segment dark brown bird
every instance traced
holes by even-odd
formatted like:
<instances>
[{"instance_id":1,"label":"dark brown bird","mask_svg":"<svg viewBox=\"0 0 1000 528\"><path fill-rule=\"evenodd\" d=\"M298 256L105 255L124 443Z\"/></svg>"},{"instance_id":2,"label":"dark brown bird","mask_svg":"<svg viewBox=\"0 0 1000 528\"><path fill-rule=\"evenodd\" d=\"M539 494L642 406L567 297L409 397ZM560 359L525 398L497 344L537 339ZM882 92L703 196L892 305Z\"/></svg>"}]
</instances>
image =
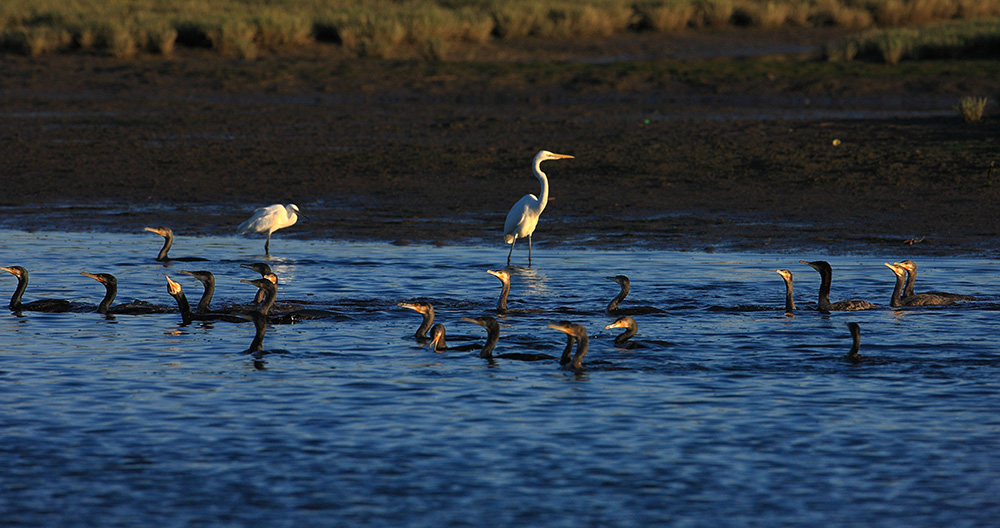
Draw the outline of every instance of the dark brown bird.
<instances>
[{"instance_id":1,"label":"dark brown bird","mask_svg":"<svg viewBox=\"0 0 1000 528\"><path fill-rule=\"evenodd\" d=\"M47 312L52 313L69 311L72 306L69 301L60 299L44 299L23 303L22 298L27 286L29 277L28 271L23 266L12 266L10 267L0 267L0 270L9 272L17 278L18 282L17 286L10 300L9 305L10 310L17 312L26 311Z\"/></svg>"},{"instance_id":2,"label":"dark brown bird","mask_svg":"<svg viewBox=\"0 0 1000 528\"><path fill-rule=\"evenodd\" d=\"M829 299L832 279L832 268L828 262L824 261L820 261L808 262L800 259L800 263L806 264L813 268L821 274L821 285L819 291L819 300L817 309L822 312L839 311L856 311L877 308L877 305L863 300L853 299L831 303Z\"/></svg>"}]
</instances>

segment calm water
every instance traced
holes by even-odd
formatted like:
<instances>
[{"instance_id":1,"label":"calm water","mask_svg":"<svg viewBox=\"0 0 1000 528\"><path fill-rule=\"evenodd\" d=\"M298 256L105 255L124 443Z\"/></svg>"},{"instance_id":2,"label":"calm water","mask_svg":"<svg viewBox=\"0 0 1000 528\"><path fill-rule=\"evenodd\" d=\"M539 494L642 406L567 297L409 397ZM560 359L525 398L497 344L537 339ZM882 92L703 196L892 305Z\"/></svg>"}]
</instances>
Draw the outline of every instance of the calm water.
<instances>
[{"instance_id":1,"label":"calm water","mask_svg":"<svg viewBox=\"0 0 1000 528\"><path fill-rule=\"evenodd\" d=\"M351 317L270 327L262 363L243 353L253 334L252 324L182 324L178 314L104 317L94 313L0 315L0 514L3 526L306 526L310 525L505 526L988 526L1000 515L1000 340L994 323L1000 303L1000 261L961 258L921 258L918 287L982 295L985 300L948 307L824 315L806 309L789 318L780 311L740 311L740 305L782 306L784 287L774 268L792 269L800 308L814 305L819 274L797 260L828 259L834 266L833 299L859 297L887 304L894 277L882 264L908 255L856 256L613 252L536 247L534 269L514 269L511 307L542 310L505 317L498 351L561 352L565 336L544 326L551 320L572 319L591 330L590 368L581 375L561 370L557 364L504 361L489 366L472 351L434 354L411 338L421 317L395 303L419 298L433 302L453 346L482 341L483 330L458 318L492 312L500 283L484 271L503 264L507 249L289 240L279 236L272 242L280 299L300 299ZM21 264L33 272L25 300L54 296L96 305L104 289L79 271L114 273L120 281L119 303L138 298L170 305L163 273L181 282L193 304L201 285L177 269L209 269L218 279L215 306L249 300L255 289L237 281L256 277L238 264L258 260L262 242L232 237L182 238L170 253L210 257L212 262L164 265L152 261L161 240L151 233L126 235L1 231L0 265ZM621 273L631 277L633 291L624 305L656 305L667 313L638 316L640 349L615 349L603 309L618 287L604 276ZM851 347L846 321L860 321L866 363L851 365L838 359ZM0 284L6 300L16 281L3 273Z\"/></svg>"}]
</instances>

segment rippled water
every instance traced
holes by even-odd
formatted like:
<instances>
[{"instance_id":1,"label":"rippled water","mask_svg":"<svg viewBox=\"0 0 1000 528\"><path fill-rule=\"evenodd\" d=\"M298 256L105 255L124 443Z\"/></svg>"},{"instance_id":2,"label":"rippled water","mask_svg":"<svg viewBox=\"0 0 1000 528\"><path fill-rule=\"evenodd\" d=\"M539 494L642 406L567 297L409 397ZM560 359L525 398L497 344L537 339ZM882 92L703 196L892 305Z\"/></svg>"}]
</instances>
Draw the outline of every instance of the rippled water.
<instances>
[{"instance_id":1,"label":"rippled water","mask_svg":"<svg viewBox=\"0 0 1000 528\"><path fill-rule=\"evenodd\" d=\"M918 288L977 294L984 299L951 307L822 314L813 311L819 274L797 261L826 258L834 265L833 299L860 297L887 303L894 276L881 264L907 255L867 256L716 254L654 251L637 253L536 247L534 269L514 268L511 308L540 310L505 317L498 351L560 352L566 338L545 324L567 318L588 326L592 340L585 373L568 372L549 362L483 361L473 351L433 353L411 337L421 318L395 302L416 299L432 301L453 345L481 342L483 330L458 318L492 312L500 283L484 271L504 263L505 247L440 247L277 238L271 263L281 280L279 299L300 299L351 317L270 327L262 362L243 353L253 334L252 324L182 324L178 314L105 317L92 313L1 315L0 324L0 512L3 526L407 525L412 526L777 526L988 526L1000 513L1000 339L996 331L1000 261L962 258L921 258ZM254 276L237 265L259 259L260 241L226 237L181 238L171 254L208 256L212 262L162 265L152 261L161 239L149 233L133 235L1 231L0 265L22 265L33 272L25 300L54 296L96 305L104 290L79 271L112 272L120 281L120 303L136 298L169 304L163 273L181 282L194 303L201 285L177 269L209 269L218 277L215 305L249 300L254 288L237 281ZM638 316L640 349L615 349L603 309L618 288L605 275L630 275L633 291L624 305L656 305L666 313ZM788 318L781 311L784 289L777 267L793 270L800 312ZM850 346L846 321L861 323L863 364L840 361ZM11 293L16 280L3 273L0 288ZM746 304L776 309L746 311Z\"/></svg>"}]
</instances>

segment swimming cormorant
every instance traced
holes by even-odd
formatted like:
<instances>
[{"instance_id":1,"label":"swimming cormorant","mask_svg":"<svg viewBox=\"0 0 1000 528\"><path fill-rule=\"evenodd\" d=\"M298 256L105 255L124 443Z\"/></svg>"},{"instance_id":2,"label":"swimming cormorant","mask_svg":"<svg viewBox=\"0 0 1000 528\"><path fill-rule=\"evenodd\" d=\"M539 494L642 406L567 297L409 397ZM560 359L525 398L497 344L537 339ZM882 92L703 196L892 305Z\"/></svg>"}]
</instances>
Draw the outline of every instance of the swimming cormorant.
<instances>
[{"instance_id":1,"label":"swimming cormorant","mask_svg":"<svg viewBox=\"0 0 1000 528\"><path fill-rule=\"evenodd\" d=\"M855 311L872 309L878 306L867 301L854 299L831 303L829 297L832 279L832 268L828 262L824 261L818 261L808 262L801 259L799 262L814 268L821 276L821 285L819 291L819 300L817 308L820 312L841 311Z\"/></svg>"},{"instance_id":2,"label":"swimming cormorant","mask_svg":"<svg viewBox=\"0 0 1000 528\"><path fill-rule=\"evenodd\" d=\"M625 328L624 332L615 337L614 344L617 346L625 346L632 343L627 342L638 333L637 324L634 318L630 316L622 316L612 323L606 325L605 329L620 328Z\"/></svg>"},{"instance_id":3,"label":"swimming cormorant","mask_svg":"<svg viewBox=\"0 0 1000 528\"><path fill-rule=\"evenodd\" d=\"M575 339L577 343L576 353L573 355L572 359L565 363L561 359L561 362L566 368L574 370L579 370L583 369L582 361L588 350L589 346L589 340L586 329L582 325L571 323L567 321L559 321L561 322L548 324L547 327L553 329L563 332ZM569 355L564 352L564 357Z\"/></svg>"},{"instance_id":4,"label":"swimming cormorant","mask_svg":"<svg viewBox=\"0 0 1000 528\"><path fill-rule=\"evenodd\" d=\"M620 291L609 303L606 308L606 312L610 315L618 316L625 315L640 315L652 313L663 313L663 310L650 306L642 306L623 308L619 307L620 303L624 301L630 290L630 280L626 275L607 276L606 279L616 282L620 287Z\"/></svg>"},{"instance_id":5,"label":"swimming cormorant","mask_svg":"<svg viewBox=\"0 0 1000 528\"><path fill-rule=\"evenodd\" d=\"M206 321L217 321L239 323L249 322L247 318L229 314L207 313L197 313L192 311L180 284L174 281L165 275L168 287L168 292L176 301L182 316L182 320L184 324L190 324L193 320Z\"/></svg>"},{"instance_id":6,"label":"swimming cormorant","mask_svg":"<svg viewBox=\"0 0 1000 528\"><path fill-rule=\"evenodd\" d=\"M171 228L165 227L145 227L144 230L156 233L164 237L164 243L155 260L159 262L180 261L185 262L208 261L209 259L198 257L184 257L172 258L168 256L168 252L172 246L174 239L174 234Z\"/></svg>"},{"instance_id":7,"label":"swimming cormorant","mask_svg":"<svg viewBox=\"0 0 1000 528\"><path fill-rule=\"evenodd\" d=\"M792 314L796 308L793 299L793 282L792 273L786 269L777 269L776 271L783 279L786 287L785 304L785 314Z\"/></svg>"},{"instance_id":8,"label":"swimming cormorant","mask_svg":"<svg viewBox=\"0 0 1000 528\"><path fill-rule=\"evenodd\" d=\"M16 277L18 281L17 285L8 305L12 312L30 311L55 313L69 311L72 306L70 302L62 299L44 299L23 303L22 298L27 286L29 278L28 270L21 266L13 266L9 267L0 267L0 270L7 271Z\"/></svg>"},{"instance_id":9,"label":"swimming cormorant","mask_svg":"<svg viewBox=\"0 0 1000 528\"><path fill-rule=\"evenodd\" d=\"M883 263L896 275L896 282L891 296L890 303L890 307L915 306L948 305L957 301L932 294L917 294L906 297L900 297L904 286L906 271L904 267L895 264Z\"/></svg>"},{"instance_id":10,"label":"swimming cormorant","mask_svg":"<svg viewBox=\"0 0 1000 528\"><path fill-rule=\"evenodd\" d=\"M860 329L857 322L848 322L846 324L852 336L852 347L849 352L845 355L843 359L854 363L860 362L865 358L859 354L860 342Z\"/></svg>"},{"instance_id":11,"label":"swimming cormorant","mask_svg":"<svg viewBox=\"0 0 1000 528\"><path fill-rule=\"evenodd\" d=\"M910 260L905 260L900 262L894 262L894 264L903 267L907 272L907 280L902 295L903 299L914 295L914 285L917 273L915 261ZM978 300L974 296L944 292L934 291L924 293L926 293L938 296L944 298L958 301L961 300Z\"/></svg>"},{"instance_id":12,"label":"swimming cormorant","mask_svg":"<svg viewBox=\"0 0 1000 528\"><path fill-rule=\"evenodd\" d=\"M490 316L483 316L476 318L461 317L462 321L473 323L483 327L487 332L487 340L480 352L479 357L490 360L495 358L528 361L555 360L556 358L548 354L532 353L505 353L494 356L493 351L499 339L500 328L496 319Z\"/></svg>"},{"instance_id":13,"label":"swimming cormorant","mask_svg":"<svg viewBox=\"0 0 1000 528\"><path fill-rule=\"evenodd\" d=\"M429 339L427 332L430 330L434 320L434 310L432 305L427 302L400 302L396 305L416 311L422 315L422 322L416 331L414 335L418 342L424 342Z\"/></svg>"},{"instance_id":14,"label":"swimming cormorant","mask_svg":"<svg viewBox=\"0 0 1000 528\"><path fill-rule=\"evenodd\" d=\"M106 315L111 314L134 315L161 313L168 313L172 311L169 307L148 303L144 301L134 301L129 303L112 306L111 305L117 295L117 279L113 275L106 273L102 273L94 274L86 272L81 272L81 275L91 278L99 282L105 286L106 292L105 296L97 307L97 312Z\"/></svg>"}]
</instances>

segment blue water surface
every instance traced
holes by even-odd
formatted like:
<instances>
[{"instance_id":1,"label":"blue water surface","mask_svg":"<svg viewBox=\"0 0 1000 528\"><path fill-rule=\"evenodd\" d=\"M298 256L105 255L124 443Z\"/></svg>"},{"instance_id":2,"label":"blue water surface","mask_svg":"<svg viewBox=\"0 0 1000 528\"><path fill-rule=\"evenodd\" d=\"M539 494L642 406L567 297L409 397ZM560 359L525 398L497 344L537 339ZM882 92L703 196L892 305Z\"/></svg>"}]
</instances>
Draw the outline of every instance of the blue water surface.
<instances>
[{"instance_id":1,"label":"blue water surface","mask_svg":"<svg viewBox=\"0 0 1000 528\"><path fill-rule=\"evenodd\" d=\"M484 330L459 318L493 313L500 283L485 270L503 267L507 248L354 243L274 238L270 263L279 277L279 300L334 311L342 317L269 327L262 357L244 353L254 333L252 324L182 322L177 313L107 318L93 312L0 314L0 515L3 526L615 526L990 526L1000 515L1000 340L996 332L1000 263L989 259L922 257L917 287L973 294L981 299L946 307L889 309L894 276L883 264L908 255L736 254L659 251L634 252L535 247L533 267L525 267L523 247L515 253L510 308L521 311L502 317L498 352L561 353L566 337L545 325L564 318L588 327L591 347L582 372L566 371L555 362L484 361L474 350L435 353L412 337L421 316L395 304L407 300L431 301L453 347L484 341ZM218 280L214 306L249 302L255 288L238 281L257 277L238 264L261 260L261 241L230 237L179 237L171 256L199 255L211 262L159 264L153 260L161 240L156 235L1 231L0 266L22 265L32 271L25 301L51 296L96 306L104 289L80 271L113 273L119 278L119 303L139 299L170 306L164 274L180 282L194 304L201 284L176 270L210 269ZM623 306L652 305L664 312L637 316L639 348L615 348L604 307L619 289L606 275L628 274L633 289ZM829 260L834 267L833 300L865 298L883 306L868 312L821 314L814 310L820 276L798 260ZM788 317L783 312L784 285L775 268L793 270L799 311ZM863 363L842 361L850 345L847 321L861 323ZM2 272L0 288L12 293L16 280Z\"/></svg>"}]
</instances>

